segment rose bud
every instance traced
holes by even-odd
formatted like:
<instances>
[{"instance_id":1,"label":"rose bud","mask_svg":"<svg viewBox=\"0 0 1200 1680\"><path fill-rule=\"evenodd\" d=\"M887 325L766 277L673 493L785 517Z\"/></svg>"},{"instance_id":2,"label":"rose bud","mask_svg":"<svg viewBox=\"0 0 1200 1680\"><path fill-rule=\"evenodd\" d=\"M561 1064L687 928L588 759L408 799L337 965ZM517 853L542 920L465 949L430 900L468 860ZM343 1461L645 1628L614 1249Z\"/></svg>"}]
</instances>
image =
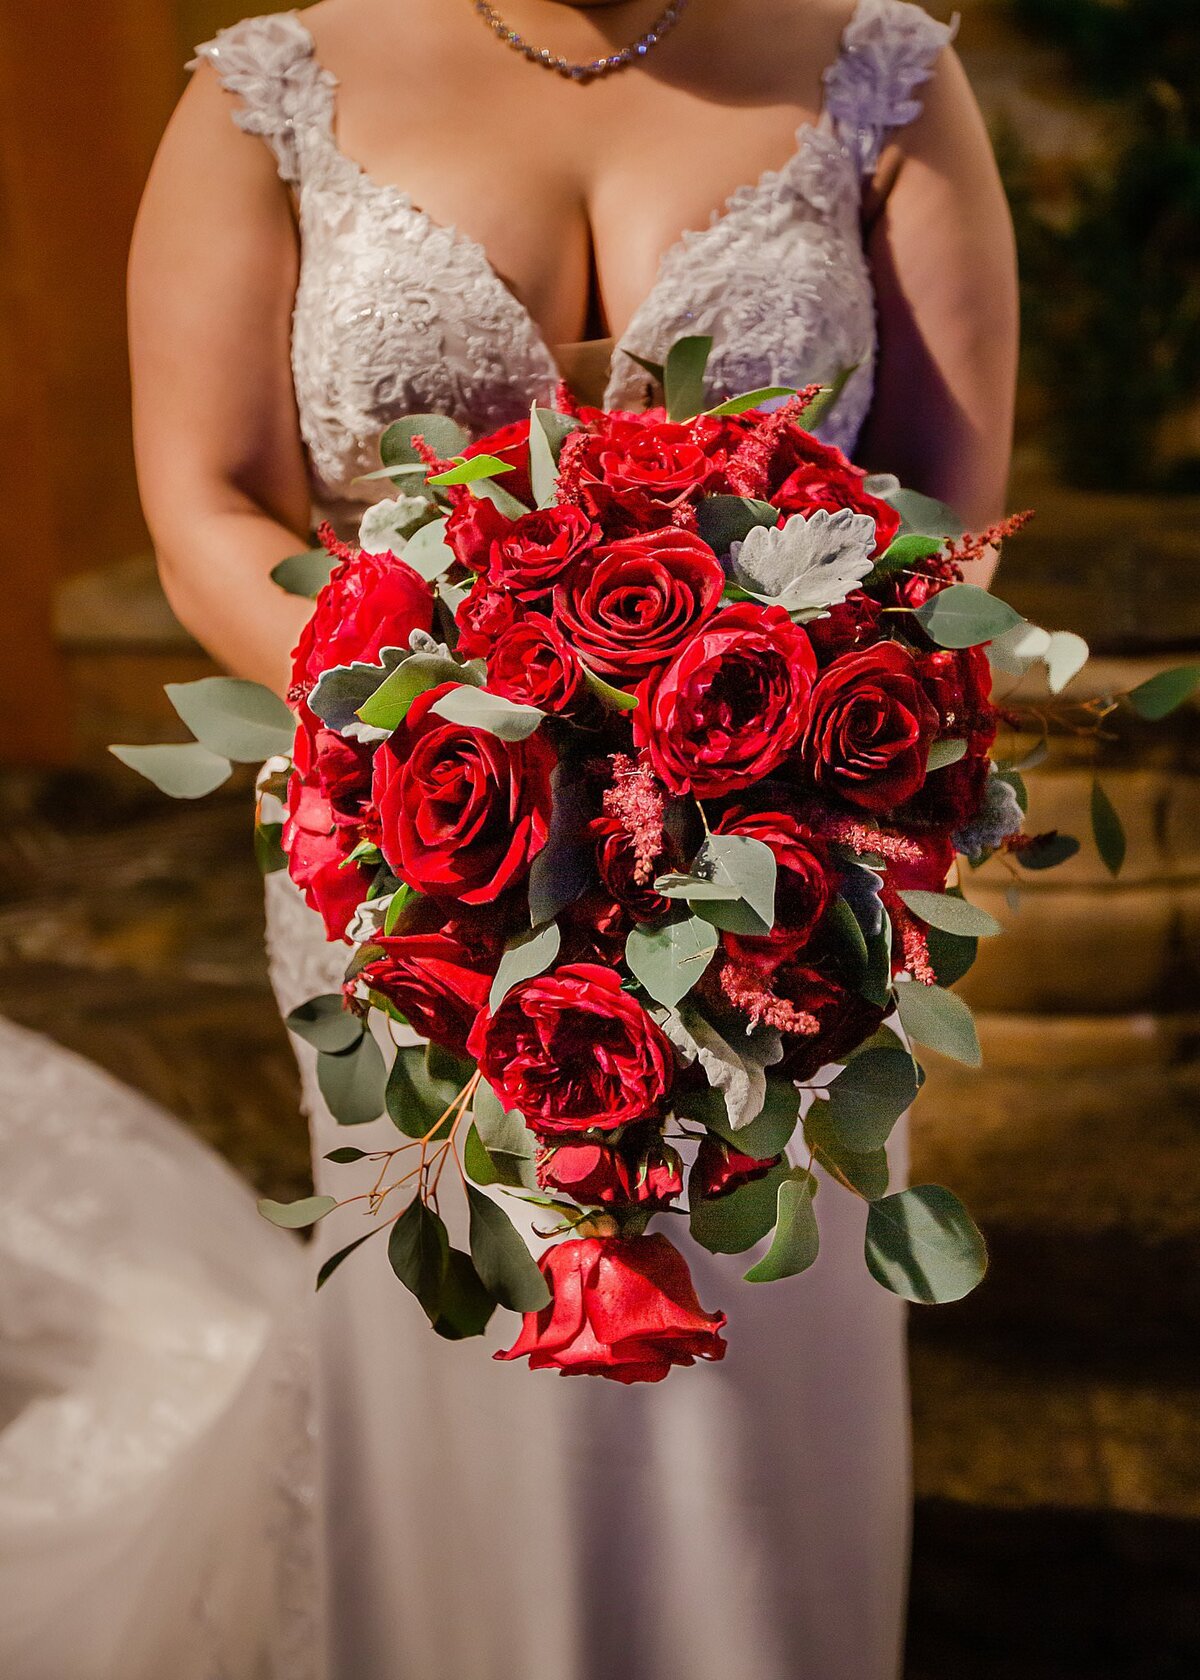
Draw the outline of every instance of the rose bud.
<instances>
[{"instance_id":1,"label":"rose bud","mask_svg":"<svg viewBox=\"0 0 1200 1680\"><path fill-rule=\"evenodd\" d=\"M710 1134L701 1142L689 1176L689 1195L693 1200L717 1198L731 1193L746 1184L764 1176L783 1158L778 1155L763 1161L742 1153L722 1140Z\"/></svg>"},{"instance_id":2,"label":"rose bud","mask_svg":"<svg viewBox=\"0 0 1200 1680\"><path fill-rule=\"evenodd\" d=\"M665 1204L683 1192L680 1157L656 1135L644 1140L628 1133L617 1147L585 1142L567 1142L539 1149L537 1165L538 1184L546 1190L564 1192L582 1205L632 1205Z\"/></svg>"}]
</instances>

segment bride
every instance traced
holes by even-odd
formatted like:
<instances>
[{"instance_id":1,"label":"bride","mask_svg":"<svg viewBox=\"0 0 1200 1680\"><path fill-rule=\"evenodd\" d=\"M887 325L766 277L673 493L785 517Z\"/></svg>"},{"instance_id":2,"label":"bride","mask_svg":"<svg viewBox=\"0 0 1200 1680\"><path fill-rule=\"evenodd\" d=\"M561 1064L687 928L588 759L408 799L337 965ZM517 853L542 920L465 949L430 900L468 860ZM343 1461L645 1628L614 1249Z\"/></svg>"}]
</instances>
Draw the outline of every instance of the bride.
<instances>
[{"instance_id":1,"label":"bride","mask_svg":"<svg viewBox=\"0 0 1200 1680\"><path fill-rule=\"evenodd\" d=\"M180 617L227 668L283 691L305 608L268 577L322 516L354 535L380 430L403 412L441 410L482 432L549 401L560 377L607 406L641 406L647 378L629 352L656 360L684 332L713 335L709 378L717 396L853 372L823 431L857 459L955 505L974 528L999 516L1007 476L1016 334L1011 230L982 123L942 23L897 0L602 0L326 0L306 10L247 20L207 43L154 166L131 262L131 315L139 473L167 592ZM726 1259L697 1256L699 1296L731 1300L730 1360L659 1390L519 1376L478 1348L440 1343L370 1245L318 1297L327 1661L333 1680L514 1680L531 1672L578 1680L619 1672L630 1680L896 1680L901 1642L909 1506L903 1307L865 1274L856 1204L830 1196L818 1265L790 1287L786 1320L763 1291L722 1289ZM269 945L282 1006L337 986L345 961L283 875L269 890ZM318 1185L338 1132L305 1068Z\"/></svg>"}]
</instances>

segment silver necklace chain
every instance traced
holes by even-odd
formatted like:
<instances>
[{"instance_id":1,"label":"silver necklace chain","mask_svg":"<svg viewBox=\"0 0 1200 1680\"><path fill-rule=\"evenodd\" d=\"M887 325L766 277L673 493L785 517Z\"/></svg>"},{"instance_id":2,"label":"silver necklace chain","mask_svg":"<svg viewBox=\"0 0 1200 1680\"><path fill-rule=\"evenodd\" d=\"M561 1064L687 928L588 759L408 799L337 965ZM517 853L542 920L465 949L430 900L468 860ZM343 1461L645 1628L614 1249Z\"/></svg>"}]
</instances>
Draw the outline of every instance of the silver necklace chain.
<instances>
[{"instance_id":1,"label":"silver necklace chain","mask_svg":"<svg viewBox=\"0 0 1200 1680\"><path fill-rule=\"evenodd\" d=\"M610 74L642 60L674 27L686 9L689 0L670 0L648 30L635 41L611 54L584 62L571 62L548 50L535 47L505 21L488 0L473 0L474 8L500 40L533 63L576 81L590 81Z\"/></svg>"}]
</instances>

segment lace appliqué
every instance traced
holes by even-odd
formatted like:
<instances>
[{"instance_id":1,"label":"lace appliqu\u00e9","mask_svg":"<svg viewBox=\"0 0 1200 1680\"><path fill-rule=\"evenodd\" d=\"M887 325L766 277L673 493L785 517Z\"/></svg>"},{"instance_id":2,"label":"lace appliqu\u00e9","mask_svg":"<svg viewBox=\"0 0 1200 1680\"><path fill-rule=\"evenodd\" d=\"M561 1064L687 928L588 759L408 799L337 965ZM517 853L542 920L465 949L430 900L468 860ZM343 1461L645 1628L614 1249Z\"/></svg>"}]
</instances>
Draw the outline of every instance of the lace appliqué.
<instances>
[{"instance_id":1,"label":"lace appliqu\u00e9","mask_svg":"<svg viewBox=\"0 0 1200 1680\"><path fill-rule=\"evenodd\" d=\"M904 0L860 0L843 36L842 51L824 75L826 115L833 131L855 161L860 176L874 169L888 133L915 120L923 108L914 91L930 79L937 56L954 37L958 26L957 14L948 26L937 22L919 7Z\"/></svg>"}]
</instances>

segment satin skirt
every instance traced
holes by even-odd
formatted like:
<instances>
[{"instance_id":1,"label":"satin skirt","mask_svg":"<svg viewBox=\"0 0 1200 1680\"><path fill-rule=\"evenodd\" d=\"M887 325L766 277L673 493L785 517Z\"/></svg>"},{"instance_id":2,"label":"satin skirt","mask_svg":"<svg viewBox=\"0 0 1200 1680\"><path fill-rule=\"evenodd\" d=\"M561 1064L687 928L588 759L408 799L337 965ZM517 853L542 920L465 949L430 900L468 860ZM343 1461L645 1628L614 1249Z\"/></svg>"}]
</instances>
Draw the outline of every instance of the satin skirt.
<instances>
[{"instance_id":1,"label":"satin skirt","mask_svg":"<svg viewBox=\"0 0 1200 1680\"><path fill-rule=\"evenodd\" d=\"M439 1339L389 1269L383 1237L363 1245L317 1297L317 1416L324 1503L329 1680L587 1680L731 1680L897 1680L900 1668L910 1522L910 1459L904 1306L870 1279L863 1261L864 1207L828 1181L817 1195L822 1252L808 1274L768 1286L741 1282L752 1256L716 1257L684 1244L702 1306L728 1312L726 1360L676 1371L660 1384L633 1387L496 1363L490 1355L516 1337L517 1319L498 1312L485 1338L455 1345ZM339 985L347 948L326 946L320 925L282 874L268 880L269 952L281 1008ZM319 1099L313 1053L299 1044L319 1189L342 1197L360 1188L355 1168L329 1165L321 1157L348 1140ZM314 1263L369 1227L347 1212L319 1225ZM353 1131L357 1148L390 1148L397 1136L387 1120ZM893 1189L904 1181L905 1124L892 1141ZM457 1197L455 1185L442 1199L454 1241Z\"/></svg>"}]
</instances>

